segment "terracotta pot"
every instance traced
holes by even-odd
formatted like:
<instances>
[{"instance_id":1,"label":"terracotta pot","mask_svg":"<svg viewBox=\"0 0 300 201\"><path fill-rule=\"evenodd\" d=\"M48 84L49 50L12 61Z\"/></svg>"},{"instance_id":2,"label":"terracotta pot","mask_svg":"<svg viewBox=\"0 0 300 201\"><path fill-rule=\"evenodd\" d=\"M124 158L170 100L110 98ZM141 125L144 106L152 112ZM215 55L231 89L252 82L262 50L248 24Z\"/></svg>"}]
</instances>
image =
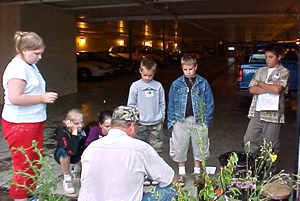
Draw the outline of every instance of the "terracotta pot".
<instances>
[{"instance_id":1,"label":"terracotta pot","mask_svg":"<svg viewBox=\"0 0 300 201\"><path fill-rule=\"evenodd\" d=\"M291 194L293 190L293 189L288 186L289 185L283 184L275 184L270 183L272 184L266 184L263 188L263 192L264 196L265 196L273 200L279 200L288 199Z\"/></svg>"}]
</instances>

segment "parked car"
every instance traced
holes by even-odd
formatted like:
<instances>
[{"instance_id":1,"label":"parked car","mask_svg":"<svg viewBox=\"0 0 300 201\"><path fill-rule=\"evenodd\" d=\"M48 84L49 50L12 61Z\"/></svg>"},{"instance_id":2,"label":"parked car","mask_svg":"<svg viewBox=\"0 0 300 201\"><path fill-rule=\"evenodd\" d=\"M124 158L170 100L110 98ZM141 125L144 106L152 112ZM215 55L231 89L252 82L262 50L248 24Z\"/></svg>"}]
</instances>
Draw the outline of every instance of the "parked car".
<instances>
[{"instance_id":1,"label":"parked car","mask_svg":"<svg viewBox=\"0 0 300 201\"><path fill-rule=\"evenodd\" d=\"M115 71L112 65L112 64L109 63L103 60L97 58L97 57L94 53L88 52L79 52L81 53L77 53L77 72L78 80L82 81L87 80L93 77L108 76L112 75Z\"/></svg>"},{"instance_id":2,"label":"parked car","mask_svg":"<svg viewBox=\"0 0 300 201\"><path fill-rule=\"evenodd\" d=\"M116 71L121 72L127 71L128 72L132 72L136 70L137 68L137 64L138 62L134 60L132 61L116 54L112 53L102 52L104 53L102 53L107 62L112 64Z\"/></svg>"},{"instance_id":3,"label":"parked car","mask_svg":"<svg viewBox=\"0 0 300 201\"><path fill-rule=\"evenodd\" d=\"M178 63L177 57L175 56L170 55L168 52L162 50L156 49L152 49L149 51L144 53L143 56L149 56L154 60L155 60L158 66L159 67L163 67L176 64Z\"/></svg>"},{"instance_id":4,"label":"parked car","mask_svg":"<svg viewBox=\"0 0 300 201\"><path fill-rule=\"evenodd\" d=\"M238 77L238 88L241 90L247 90L250 82L253 76L257 70L261 67L266 66L264 50L266 43L261 43L263 44L257 44L253 50L248 57L247 61L239 66ZM280 43L279 45L283 47L284 53L280 63L290 71L290 76L289 91L293 91L297 90L298 76L298 64L297 66L298 59L298 55L299 47L297 44L293 43Z\"/></svg>"},{"instance_id":5,"label":"parked car","mask_svg":"<svg viewBox=\"0 0 300 201\"><path fill-rule=\"evenodd\" d=\"M114 55L117 55L124 58L129 60L129 53L130 51L128 47L122 46L111 46L108 50L108 52ZM133 61L140 60L142 56L141 51L140 52L139 48L134 47L133 49L132 47L132 55L131 53L132 59Z\"/></svg>"}]
</instances>

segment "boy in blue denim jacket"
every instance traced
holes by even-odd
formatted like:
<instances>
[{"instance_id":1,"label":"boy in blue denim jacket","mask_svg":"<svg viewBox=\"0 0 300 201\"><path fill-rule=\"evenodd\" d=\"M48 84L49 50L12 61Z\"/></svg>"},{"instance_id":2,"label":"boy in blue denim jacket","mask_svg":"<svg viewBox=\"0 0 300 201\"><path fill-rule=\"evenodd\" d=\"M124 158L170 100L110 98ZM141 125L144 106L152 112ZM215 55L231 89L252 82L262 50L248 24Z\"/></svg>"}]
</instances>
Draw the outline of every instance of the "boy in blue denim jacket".
<instances>
[{"instance_id":1,"label":"boy in blue denim jacket","mask_svg":"<svg viewBox=\"0 0 300 201\"><path fill-rule=\"evenodd\" d=\"M208 157L209 151L209 145L207 129L213 117L214 103L213 95L209 84L206 79L196 74L197 66L196 58L192 55L187 54L182 56L181 61L182 71L183 69L183 75L176 79L171 85L169 93L168 116L168 128L172 135L170 139L170 157L178 164L179 172L179 180L184 181L184 177L186 174L185 167L185 163L187 160L187 154L190 140L191 138L194 158L194 168L195 182L200 178L201 168L201 156ZM200 135L203 136L201 144L201 149L199 145Z\"/></svg>"}]
</instances>

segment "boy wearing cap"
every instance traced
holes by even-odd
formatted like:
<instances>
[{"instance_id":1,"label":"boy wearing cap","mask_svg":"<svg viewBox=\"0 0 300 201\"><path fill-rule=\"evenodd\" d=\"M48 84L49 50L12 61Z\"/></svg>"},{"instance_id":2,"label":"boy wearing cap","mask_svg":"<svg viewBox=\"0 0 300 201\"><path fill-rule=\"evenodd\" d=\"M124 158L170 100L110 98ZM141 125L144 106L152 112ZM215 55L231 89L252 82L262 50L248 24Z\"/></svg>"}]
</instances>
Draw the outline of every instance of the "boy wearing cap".
<instances>
[{"instance_id":1,"label":"boy wearing cap","mask_svg":"<svg viewBox=\"0 0 300 201\"><path fill-rule=\"evenodd\" d=\"M81 159L82 165L81 188L79 194L79 201L101 201L105 200L116 201L156 201L159 194L163 201L170 201L176 198L175 188L171 184L175 182L174 172L170 166L166 163L150 145L140 140L134 138L139 120L139 113L137 108L128 106L119 106L114 110L112 118L111 127L106 137L99 139L87 147L83 154ZM143 184L145 174L159 182L159 185L153 193L147 193L143 196ZM101 154L101 160L94 159Z\"/></svg>"}]
</instances>

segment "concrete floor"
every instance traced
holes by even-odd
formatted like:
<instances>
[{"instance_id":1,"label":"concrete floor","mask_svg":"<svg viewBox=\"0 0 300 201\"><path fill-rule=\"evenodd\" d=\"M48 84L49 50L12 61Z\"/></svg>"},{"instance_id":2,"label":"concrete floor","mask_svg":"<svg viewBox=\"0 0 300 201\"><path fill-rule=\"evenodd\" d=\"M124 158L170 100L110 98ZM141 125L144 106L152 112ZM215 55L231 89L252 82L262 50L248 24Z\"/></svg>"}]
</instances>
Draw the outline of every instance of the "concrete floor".
<instances>
[{"instance_id":1,"label":"concrete floor","mask_svg":"<svg viewBox=\"0 0 300 201\"><path fill-rule=\"evenodd\" d=\"M209 129L210 147L210 156L207 160L207 165L212 166L219 167L218 156L223 153L230 151L237 151L242 150L242 139L248 124L247 114L250 104L251 97L245 96L236 89L236 78L233 70L226 66L226 61L221 59L210 59L202 62L198 68L201 75L207 78L211 85L215 99L215 110L213 123ZM89 122L95 120L98 112L108 109L112 109L117 106L126 104L128 95L129 88L131 83L139 78L137 73L124 73L112 78L100 79L96 79L86 82L80 82L78 85L78 93L59 98L55 104L48 106L48 119L45 131L45 154L52 157L55 147L54 130L62 121L66 112L72 108L80 108L84 113L85 122ZM290 106L288 101L287 114L288 123L284 125L281 131L281 155L280 168L293 172L296 165L297 138L296 131L296 111ZM179 66L171 66L161 69L156 76L156 80L160 81L163 85L167 96L169 87L172 81L181 74ZM10 168L10 159L5 160L0 160L0 186L4 187L8 186L7 182L9 178L7 170ZM169 147L168 143L170 135L165 129L165 150L162 156L177 172L176 164L170 158L168 153ZM187 172L191 173L193 169L192 156L189 152L187 167ZM53 160L53 165L57 170L60 175L59 167ZM6 198L0 196L0 200L9 200L6 195ZM0 149L0 159L3 154Z\"/></svg>"}]
</instances>

